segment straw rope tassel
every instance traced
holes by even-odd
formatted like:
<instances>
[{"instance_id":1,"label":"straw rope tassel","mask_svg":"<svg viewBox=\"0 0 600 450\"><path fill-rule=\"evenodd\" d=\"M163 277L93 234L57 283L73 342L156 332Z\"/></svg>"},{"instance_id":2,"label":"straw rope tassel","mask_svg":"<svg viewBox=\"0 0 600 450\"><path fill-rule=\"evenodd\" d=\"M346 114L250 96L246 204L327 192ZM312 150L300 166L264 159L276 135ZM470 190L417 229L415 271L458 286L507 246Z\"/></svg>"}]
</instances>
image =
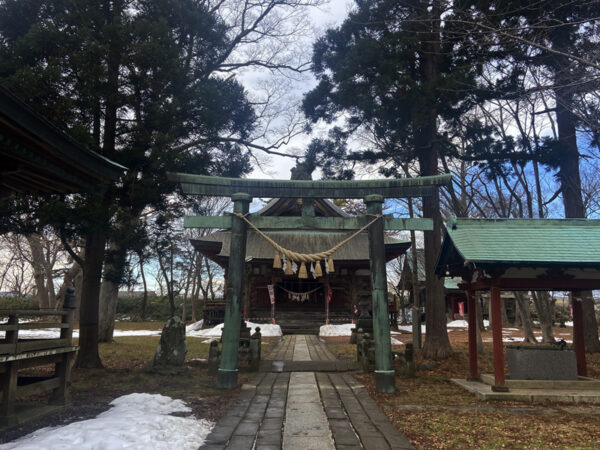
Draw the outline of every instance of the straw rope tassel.
<instances>
[{"instance_id":1,"label":"straw rope tassel","mask_svg":"<svg viewBox=\"0 0 600 450\"><path fill-rule=\"evenodd\" d=\"M286 265L285 272L284 270L285 275L293 275L292 261L288 259L286 261Z\"/></svg>"},{"instance_id":2,"label":"straw rope tassel","mask_svg":"<svg viewBox=\"0 0 600 450\"><path fill-rule=\"evenodd\" d=\"M308 277L307 271L306 267L306 263L302 262L299 269L298 278L303 279L309 278Z\"/></svg>"},{"instance_id":3,"label":"straw rope tassel","mask_svg":"<svg viewBox=\"0 0 600 450\"><path fill-rule=\"evenodd\" d=\"M273 261L273 268L277 269L281 269L282 268L282 264L280 254L279 250L278 252L277 250Z\"/></svg>"},{"instance_id":4,"label":"straw rope tassel","mask_svg":"<svg viewBox=\"0 0 600 450\"><path fill-rule=\"evenodd\" d=\"M330 256L327 263L328 267L328 272L331 273L335 272L335 270L333 260L331 256Z\"/></svg>"},{"instance_id":5,"label":"straw rope tassel","mask_svg":"<svg viewBox=\"0 0 600 450\"><path fill-rule=\"evenodd\" d=\"M321 265L319 261L316 261L314 267L315 268L314 273L315 278L318 278L323 276L322 270L321 269Z\"/></svg>"}]
</instances>

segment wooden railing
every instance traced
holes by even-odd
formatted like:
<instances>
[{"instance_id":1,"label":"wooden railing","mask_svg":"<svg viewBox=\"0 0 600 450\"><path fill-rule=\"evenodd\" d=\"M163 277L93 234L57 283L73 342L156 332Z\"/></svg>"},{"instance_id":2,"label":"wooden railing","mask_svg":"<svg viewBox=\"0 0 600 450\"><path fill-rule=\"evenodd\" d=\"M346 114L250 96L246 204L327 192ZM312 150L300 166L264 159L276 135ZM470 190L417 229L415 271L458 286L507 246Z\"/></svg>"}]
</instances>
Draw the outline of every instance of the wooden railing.
<instances>
[{"instance_id":1,"label":"wooden railing","mask_svg":"<svg viewBox=\"0 0 600 450\"><path fill-rule=\"evenodd\" d=\"M18 397L23 397L48 391L53 391L49 402L57 404L64 404L68 402L67 383L69 379L72 361L78 348L72 344L73 324L73 310L48 311L42 310L0 310L0 332L4 332L4 338L0 340L0 387L2 391L2 401L0 405L0 424L18 424L20 420L15 414L15 402ZM54 375L47 377L31 377L19 376L19 370L53 363L55 367ZM27 336L26 331L49 330L59 334L55 337L43 336Z\"/></svg>"}]
</instances>

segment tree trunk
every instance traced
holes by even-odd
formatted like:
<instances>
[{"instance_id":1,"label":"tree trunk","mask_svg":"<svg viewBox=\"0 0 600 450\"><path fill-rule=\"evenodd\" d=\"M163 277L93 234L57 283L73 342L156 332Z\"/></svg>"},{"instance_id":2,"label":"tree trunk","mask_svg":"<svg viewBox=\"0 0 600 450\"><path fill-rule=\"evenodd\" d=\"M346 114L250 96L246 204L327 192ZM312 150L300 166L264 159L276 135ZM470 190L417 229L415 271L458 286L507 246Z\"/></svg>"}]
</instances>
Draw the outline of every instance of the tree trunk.
<instances>
[{"instance_id":1,"label":"tree trunk","mask_svg":"<svg viewBox=\"0 0 600 450\"><path fill-rule=\"evenodd\" d=\"M63 282L56 296L57 300L55 306L56 309L60 309L63 305L66 292L66 288L72 285L75 286L76 304L76 312L75 317L79 317L77 313L80 309L81 299L82 269L78 263L74 261L71 267L64 273ZM78 256L83 259L85 258L85 250L82 250Z\"/></svg>"},{"instance_id":2,"label":"tree trunk","mask_svg":"<svg viewBox=\"0 0 600 450\"><path fill-rule=\"evenodd\" d=\"M542 333L542 342L547 343L554 343L555 339L553 335L552 323L551 304L552 300L547 292L543 291L532 291L532 295L535 306L538 313L538 316Z\"/></svg>"},{"instance_id":3,"label":"tree trunk","mask_svg":"<svg viewBox=\"0 0 600 450\"><path fill-rule=\"evenodd\" d=\"M585 218L586 214L581 193L581 181L579 165L579 156L576 132L576 118L572 111L572 95L567 88L554 88L556 99L556 117L559 139L563 153L561 154L560 167L558 174L561 185L565 215L566 218ZM581 293L583 300L582 304L584 319L584 344L587 352L600 352L600 343L598 333L598 325L593 308L593 296L591 291L586 291ZM558 76L556 82L557 86L569 86L563 84L562 76Z\"/></svg>"},{"instance_id":4,"label":"tree trunk","mask_svg":"<svg viewBox=\"0 0 600 450\"><path fill-rule=\"evenodd\" d=\"M452 354L452 350L447 333L445 307L445 294L443 282L435 273L435 266L441 245L441 235L442 223L439 207L439 193L436 188L434 195L423 198L423 213L424 217L432 218L434 224L433 231L424 231L425 274L426 278L426 338L423 348L423 357L430 359L444 359ZM424 118L422 112L413 111L413 125L415 137L415 145L420 166L420 174L423 176L438 175L437 126L438 111L435 103L431 103ZM434 89L439 77L440 33L440 4L436 1L429 12L425 7L423 12L432 19L425 22L428 29L423 35L423 40L420 44L420 57L422 62L421 73L424 88Z\"/></svg>"},{"instance_id":5,"label":"tree trunk","mask_svg":"<svg viewBox=\"0 0 600 450\"><path fill-rule=\"evenodd\" d=\"M99 306L99 342L113 342L113 337L118 298L119 285L112 281L105 279L101 282ZM108 270L112 270L112 268L108 268L109 264L105 265L104 274Z\"/></svg>"},{"instance_id":6,"label":"tree trunk","mask_svg":"<svg viewBox=\"0 0 600 450\"><path fill-rule=\"evenodd\" d=\"M82 298L80 310L80 332L79 343L80 349L77 357L76 366L82 368L101 368L102 366L98 351L98 324L100 283L105 252L105 247L106 239L102 232L96 230L89 233L86 240L85 251L85 256L83 271Z\"/></svg>"},{"instance_id":7,"label":"tree trunk","mask_svg":"<svg viewBox=\"0 0 600 450\"><path fill-rule=\"evenodd\" d=\"M147 284L144 269L143 261L140 258L140 272L142 277L143 285L143 291L144 289L141 308L141 319L144 320L146 319L147 300L148 298Z\"/></svg>"},{"instance_id":8,"label":"tree trunk","mask_svg":"<svg viewBox=\"0 0 600 450\"><path fill-rule=\"evenodd\" d=\"M581 291L582 299L583 326L584 334L584 339L585 351L588 353L596 353L600 352L600 342L598 339L598 328L593 300L592 291Z\"/></svg>"},{"instance_id":9,"label":"tree trunk","mask_svg":"<svg viewBox=\"0 0 600 450\"><path fill-rule=\"evenodd\" d=\"M37 295L40 309L50 309L50 302L48 294L48 290L45 281L46 280L45 259L41 241L41 237L37 234L30 234L26 236L31 252L31 263L34 274L34 279L37 291Z\"/></svg>"},{"instance_id":10,"label":"tree trunk","mask_svg":"<svg viewBox=\"0 0 600 450\"><path fill-rule=\"evenodd\" d=\"M504 299L505 298L501 298L501 309L502 321L502 325L503 327L507 327L510 325L509 324L506 307L506 303Z\"/></svg>"},{"instance_id":11,"label":"tree trunk","mask_svg":"<svg viewBox=\"0 0 600 450\"><path fill-rule=\"evenodd\" d=\"M485 349L483 344L482 335L482 331L484 331L483 315L480 301L476 300L477 328L476 326L477 346L477 352L481 355L485 354Z\"/></svg>"},{"instance_id":12,"label":"tree trunk","mask_svg":"<svg viewBox=\"0 0 600 450\"><path fill-rule=\"evenodd\" d=\"M536 343L537 341L533 333L533 329L531 316L528 303L522 291L516 291L514 292L517 309L517 313L520 318L524 335L523 342Z\"/></svg>"}]
</instances>

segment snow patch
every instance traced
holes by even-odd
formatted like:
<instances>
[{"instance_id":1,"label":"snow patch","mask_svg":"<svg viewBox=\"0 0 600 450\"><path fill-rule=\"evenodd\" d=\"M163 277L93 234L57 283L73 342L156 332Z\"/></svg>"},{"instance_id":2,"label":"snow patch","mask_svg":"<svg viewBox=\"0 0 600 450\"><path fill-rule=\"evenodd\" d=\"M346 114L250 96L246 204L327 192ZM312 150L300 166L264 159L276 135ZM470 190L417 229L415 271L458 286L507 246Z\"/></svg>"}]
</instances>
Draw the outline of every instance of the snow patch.
<instances>
[{"instance_id":1,"label":"snow patch","mask_svg":"<svg viewBox=\"0 0 600 450\"><path fill-rule=\"evenodd\" d=\"M448 323L447 324L447 328L467 328L468 326L468 322L465 320L455 320Z\"/></svg>"},{"instance_id":2,"label":"snow patch","mask_svg":"<svg viewBox=\"0 0 600 450\"><path fill-rule=\"evenodd\" d=\"M81 450L104 449L174 449L197 449L203 442L215 424L192 416L184 417L174 417L170 413L188 413L192 410L182 401L157 394L135 393L117 398L112 402L109 410L100 414L96 418L72 423L65 426L43 428L17 440L0 446L0 449L21 449L36 450L77 448Z\"/></svg>"},{"instance_id":3,"label":"snow patch","mask_svg":"<svg viewBox=\"0 0 600 450\"><path fill-rule=\"evenodd\" d=\"M412 332L412 325L401 325L397 327L400 330L411 332ZM421 333L426 333L426 325L421 325Z\"/></svg>"},{"instance_id":4,"label":"snow patch","mask_svg":"<svg viewBox=\"0 0 600 450\"><path fill-rule=\"evenodd\" d=\"M195 322L187 326L186 327L186 333L188 333L190 331L196 331L202 329L204 322L203 318L202 320Z\"/></svg>"},{"instance_id":5,"label":"snow patch","mask_svg":"<svg viewBox=\"0 0 600 450\"><path fill-rule=\"evenodd\" d=\"M319 336L327 337L328 336L351 336L351 330L355 328L356 324L348 323L346 324L338 324L334 325L332 324L328 325L324 325L320 327Z\"/></svg>"},{"instance_id":6,"label":"snow patch","mask_svg":"<svg viewBox=\"0 0 600 450\"><path fill-rule=\"evenodd\" d=\"M262 324L249 322L247 320L246 325L251 328L251 333L254 333L256 326L260 327L260 332L263 337L271 337L282 336L281 326L275 324L261 323ZM212 328L203 330L186 330L186 335L189 337L221 337L222 331L224 324L219 324Z\"/></svg>"}]
</instances>

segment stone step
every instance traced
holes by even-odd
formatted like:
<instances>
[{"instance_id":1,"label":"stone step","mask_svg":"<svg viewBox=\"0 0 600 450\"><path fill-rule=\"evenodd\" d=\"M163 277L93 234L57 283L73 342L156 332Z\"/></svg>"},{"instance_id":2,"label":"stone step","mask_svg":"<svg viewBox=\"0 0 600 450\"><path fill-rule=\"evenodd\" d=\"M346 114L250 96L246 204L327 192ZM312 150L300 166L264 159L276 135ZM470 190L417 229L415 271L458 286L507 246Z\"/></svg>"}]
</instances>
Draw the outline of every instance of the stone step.
<instances>
[{"instance_id":1,"label":"stone step","mask_svg":"<svg viewBox=\"0 0 600 450\"><path fill-rule=\"evenodd\" d=\"M534 389L557 390L600 390L600 380L583 377L578 377L578 380L512 380L508 378L505 381L505 385L510 389ZM481 377L482 382L488 385L493 386L495 383L493 374L482 374Z\"/></svg>"}]
</instances>

